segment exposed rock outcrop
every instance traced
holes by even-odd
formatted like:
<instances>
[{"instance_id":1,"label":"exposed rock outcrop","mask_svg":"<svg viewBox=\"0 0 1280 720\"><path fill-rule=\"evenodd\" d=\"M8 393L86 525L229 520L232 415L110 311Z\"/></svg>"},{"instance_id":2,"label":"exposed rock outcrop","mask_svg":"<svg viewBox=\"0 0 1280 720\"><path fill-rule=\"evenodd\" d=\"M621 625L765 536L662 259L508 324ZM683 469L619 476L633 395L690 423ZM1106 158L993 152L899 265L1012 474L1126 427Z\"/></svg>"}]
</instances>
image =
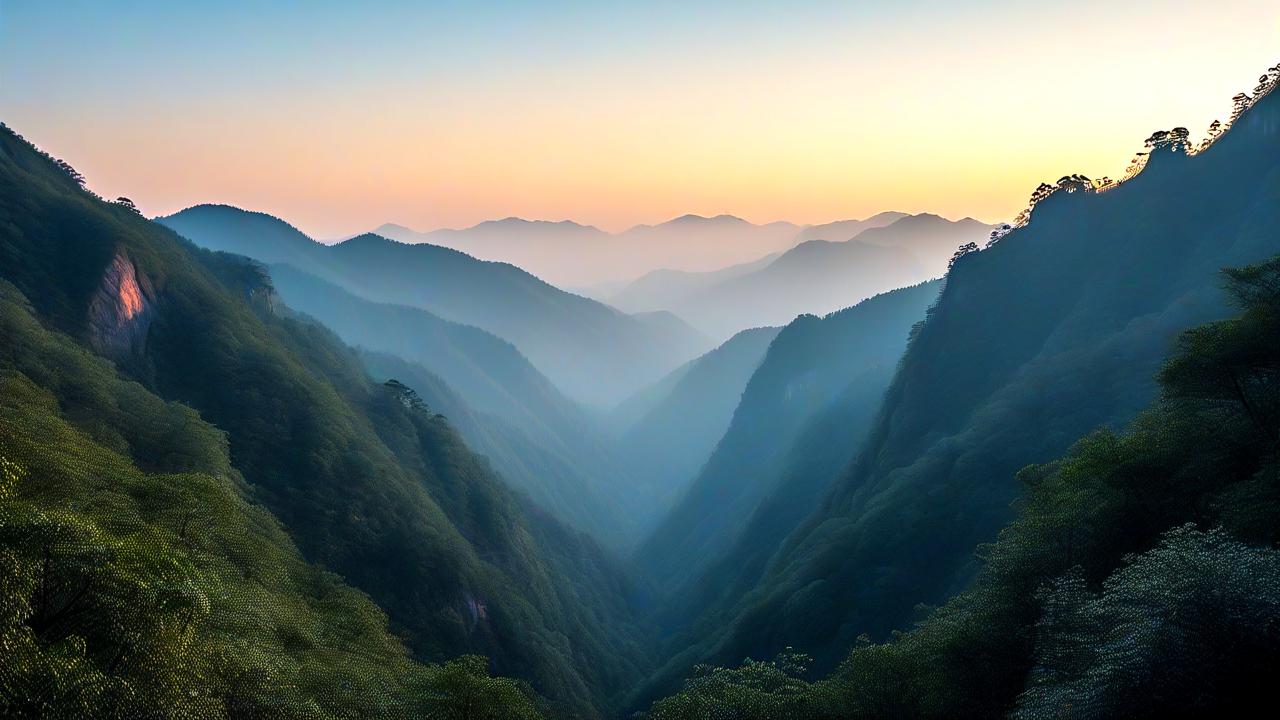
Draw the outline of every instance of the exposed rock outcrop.
<instances>
[{"instance_id":1,"label":"exposed rock outcrop","mask_svg":"<svg viewBox=\"0 0 1280 720\"><path fill-rule=\"evenodd\" d=\"M100 354L118 362L138 357L144 349L147 333L154 315L154 290L146 277L138 273L133 263L123 251L118 251L107 267L98 290L89 305L88 336L91 346Z\"/></svg>"}]
</instances>

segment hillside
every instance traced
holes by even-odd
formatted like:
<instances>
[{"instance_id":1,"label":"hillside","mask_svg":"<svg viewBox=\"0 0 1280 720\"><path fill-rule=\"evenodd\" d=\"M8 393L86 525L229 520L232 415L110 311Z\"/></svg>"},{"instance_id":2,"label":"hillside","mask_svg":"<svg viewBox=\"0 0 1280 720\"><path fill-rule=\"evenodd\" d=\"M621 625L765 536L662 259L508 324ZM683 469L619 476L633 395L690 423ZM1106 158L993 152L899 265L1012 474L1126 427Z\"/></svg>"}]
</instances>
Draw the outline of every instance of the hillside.
<instances>
[{"instance_id":1,"label":"hillside","mask_svg":"<svg viewBox=\"0 0 1280 720\"><path fill-rule=\"evenodd\" d=\"M780 328L759 328L741 332L714 350L682 367L644 393L654 397L638 397L619 407L618 415L638 413L639 417L618 419L624 424L617 445L626 465L654 500L654 515L660 517L692 481L728 427L748 382Z\"/></svg>"},{"instance_id":2,"label":"hillside","mask_svg":"<svg viewBox=\"0 0 1280 720\"><path fill-rule=\"evenodd\" d=\"M878 406L914 324L920 321L937 294L937 281L883 294L825 318L802 316L781 330L747 383L726 431L688 490L637 552L637 562L664 588L673 603L683 606L693 589L688 586L743 537L766 548L783 538L773 531L756 536L748 523L763 501L775 494L809 510L840 468L849 461ZM738 566L736 572L749 573L748 567Z\"/></svg>"},{"instance_id":3,"label":"hillside","mask_svg":"<svg viewBox=\"0 0 1280 720\"><path fill-rule=\"evenodd\" d=\"M163 401L66 337L43 328L16 287L0 283L0 449L0 559L5 571L0 579L0 638L6 671L0 675L0 713L8 717L219 717L236 716L388 718L464 710L469 692L484 695L486 711L519 718L541 717L526 689L511 681L488 678L483 660L463 659L439 667L412 663L402 642L388 631L386 615L365 595L343 584L339 577L306 563L280 524L257 504L230 459L224 434L183 405Z\"/></svg>"},{"instance_id":4,"label":"hillside","mask_svg":"<svg viewBox=\"0 0 1280 720\"><path fill-rule=\"evenodd\" d=\"M426 384L447 386L433 390L427 404L436 408L435 397L452 409L444 411L474 450L490 458L501 475L552 514L612 545L634 540L635 522L622 508L633 484L619 477L625 467L609 454L604 436L597 433L585 414L540 374L511 344L476 328L446 321L417 308L369 302L285 264L269 267L273 285L286 306L305 313L336 333L345 342L382 355L397 356L420 368L402 367L399 375L387 366L388 359L369 365L375 355L365 355L365 363L375 380L399 379L427 397L423 388L403 375L406 370ZM469 421L460 426L454 413L465 413Z\"/></svg>"},{"instance_id":5,"label":"hillside","mask_svg":"<svg viewBox=\"0 0 1280 720\"><path fill-rule=\"evenodd\" d=\"M120 371L166 401L183 403L221 430L231 463L252 500L275 516L301 554L368 594L386 613L392 630L420 660L448 660L470 652L488 655L496 672L526 679L562 712L597 717L632 683L647 660L646 644L630 605L631 583L590 541L531 509L466 448L450 425L403 385L373 383L355 354L326 330L279 313L274 292L260 268L238 257L201 250L122 204L104 202L81 189L73 177L5 128L0 133L0 214L9 219L0 229L0 275L27 298L39 322L110 359ZM154 449L178 453L191 421L124 411L126 419L144 423ZM114 415L90 413L74 418L120 451L134 451L128 437L113 436ZM112 399L79 394L70 402L96 402L120 414ZM287 631L280 640L288 647L307 647L307 636ZM28 343L5 344L24 363L33 350ZM42 385L55 394L65 378L53 373Z\"/></svg>"},{"instance_id":6,"label":"hillside","mask_svg":"<svg viewBox=\"0 0 1280 720\"><path fill-rule=\"evenodd\" d=\"M1218 268L1253 263L1279 253L1280 191L1280 99L1268 94L1207 149L1189 156L1177 134L1156 135L1144 170L1126 182L1096 193L1066 177L1060 190L1039 198L1029 221L983 251L965 255L952 268L937 306L911 343L862 452L825 501L775 555L760 582L739 601L703 646L713 658L769 657L788 644L815 655L820 668L831 668L864 632L877 639L912 622L915 603L939 603L965 586L975 573L973 548L995 538L1020 490L1012 477L1022 467L1059 456L1079 437L1099 427L1120 427L1157 394L1153 376L1181 330L1228 314Z\"/></svg>"},{"instance_id":7,"label":"hillside","mask_svg":"<svg viewBox=\"0 0 1280 720\"><path fill-rule=\"evenodd\" d=\"M158 220L203 247L246 255L268 264L285 263L332 283L367 300L422 308L446 320L478 327L514 344L552 382L575 401L608 407L706 349L707 342L688 327L633 318L592 300L563 292L512 265L481 261L454 250L425 244L407 245L368 233L330 247L316 243L276 218L223 206L198 206ZM298 247L308 248L300 257Z\"/></svg>"},{"instance_id":8,"label":"hillside","mask_svg":"<svg viewBox=\"0 0 1280 720\"><path fill-rule=\"evenodd\" d=\"M1081 439L1061 459L1023 469L1017 477L1025 492L1013 521L980 554L983 567L969 588L929 614L915 628L881 644L860 640L834 673L814 679L811 658L788 648L769 660L698 669L677 693L654 704L646 717L656 720L699 720L711 713L764 720L828 720L839 717L974 718L1142 718L1247 716L1270 700L1268 680L1280 665L1280 642L1272 630L1280 619L1280 535L1275 436L1280 427L1280 398L1274 378L1280 370L1280 259L1226 272L1227 292L1239 315L1185 332L1160 372L1161 396L1121 434L1103 428Z\"/></svg>"}]
</instances>

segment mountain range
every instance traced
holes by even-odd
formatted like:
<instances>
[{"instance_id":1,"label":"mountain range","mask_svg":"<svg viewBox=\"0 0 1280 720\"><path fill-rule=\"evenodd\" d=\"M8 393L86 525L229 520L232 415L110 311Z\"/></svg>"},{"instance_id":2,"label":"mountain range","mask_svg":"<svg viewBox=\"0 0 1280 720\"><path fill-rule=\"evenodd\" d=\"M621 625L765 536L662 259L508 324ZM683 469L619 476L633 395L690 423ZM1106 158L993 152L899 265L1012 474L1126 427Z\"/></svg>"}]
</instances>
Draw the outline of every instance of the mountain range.
<instances>
[{"instance_id":1,"label":"mountain range","mask_svg":"<svg viewBox=\"0 0 1280 720\"><path fill-rule=\"evenodd\" d=\"M1231 315L1230 297L1223 293L1220 268L1262 262L1280 253L1277 153L1280 148L1280 106L1275 96L1259 90L1260 101L1237 118L1231 130L1201 151L1189 153L1185 135L1164 132L1153 137L1136 177L1095 190L1071 179L1038 192L1029 221L984 249L964 255L951 268L937 303L913 337L863 442L846 442L847 467L812 514L784 531L746 586L695 610L697 629L663 654L675 658L658 693L667 692L692 663L770 656L789 646L813 655L821 669L834 669L863 634L879 640L917 620L915 605L941 603L970 584L979 566L973 552L1013 518L1012 505L1025 489L1014 477L1027 464L1050 462L1095 428L1121 428L1157 396L1156 374L1183 330ZM649 558L672 557L668 534L659 530L650 542ZM713 524L705 533L713 536L721 521L718 514L700 520ZM734 584L734 566L713 590Z\"/></svg>"},{"instance_id":2,"label":"mountain range","mask_svg":"<svg viewBox=\"0 0 1280 720\"><path fill-rule=\"evenodd\" d=\"M268 264L286 263L371 301L417 307L454 322L475 326L510 342L567 395L587 405L610 406L707 349L710 341L674 318L662 314L630 316L595 301L564 292L510 264L481 261L456 250L425 244L408 245L369 233L332 246L321 245L277 218L224 206L203 205L158 220L203 247L242 254Z\"/></svg>"},{"instance_id":3,"label":"mountain range","mask_svg":"<svg viewBox=\"0 0 1280 720\"><path fill-rule=\"evenodd\" d=\"M273 216L206 204L150 221L127 199L103 200L74 169L0 125L0 716L22 718L587 718L810 720L861 718L1239 717L1267 706L1280 647L1280 105L1278 64L1198 143L1184 127L1152 134L1120 182L1071 174L1039 187L1009 226L897 213L810 227L691 216L613 236L585 226L507 220L440 236L465 250L368 234L325 246ZM559 289L518 267L469 252L586 259L671 260L613 295L631 312Z\"/></svg>"},{"instance_id":4,"label":"mountain range","mask_svg":"<svg viewBox=\"0 0 1280 720\"><path fill-rule=\"evenodd\" d=\"M356 353L325 328L289 317L262 267L239 256L205 251L123 204L105 202L82 188L75 176L4 127L0 132L0 215L0 278L5 284L5 342L0 345L5 405L26 418L3 428L5 559L44 576L6 574L5 586L4 638L20 638L27 658L4 666L32 674L58 703L129 701L120 708L189 707L204 701L215 715L228 707L275 716L405 714L387 703L434 702L401 644L420 662L445 661L473 652L488 656L498 672L523 678L568 715L599 716L648 663L633 585L605 552L513 493L410 386L372 382ZM107 692L104 696L67 695L48 685L47 663L76 657L59 672ZM331 659L371 647L356 665ZM323 613L339 613L339 623L322 624ZM44 554L42 563L26 564L27 553Z\"/></svg>"},{"instance_id":5,"label":"mountain range","mask_svg":"<svg viewBox=\"0 0 1280 720\"><path fill-rule=\"evenodd\" d=\"M786 324L801 314L824 315L852 305L872 295L942 276L955 249L967 243L985 241L992 228L970 218L953 222L932 214L911 215L884 213L867 220L806 228L801 237L813 237L778 255L711 273L696 274L652 273L605 300L626 311L667 310L679 316L715 339L751 327ZM824 235L851 231L857 234L839 241L820 239Z\"/></svg>"},{"instance_id":6,"label":"mountain range","mask_svg":"<svg viewBox=\"0 0 1280 720\"><path fill-rule=\"evenodd\" d=\"M655 225L639 225L616 234L570 221L552 222L511 218L485 222L469 228L418 232L390 223L373 230L377 234L407 243L423 243L452 248L482 259L514 264L560 287L587 287L632 280L650 271L666 268L685 271L710 271L788 249L800 227L785 221L758 225L728 214L709 217L689 214Z\"/></svg>"}]
</instances>

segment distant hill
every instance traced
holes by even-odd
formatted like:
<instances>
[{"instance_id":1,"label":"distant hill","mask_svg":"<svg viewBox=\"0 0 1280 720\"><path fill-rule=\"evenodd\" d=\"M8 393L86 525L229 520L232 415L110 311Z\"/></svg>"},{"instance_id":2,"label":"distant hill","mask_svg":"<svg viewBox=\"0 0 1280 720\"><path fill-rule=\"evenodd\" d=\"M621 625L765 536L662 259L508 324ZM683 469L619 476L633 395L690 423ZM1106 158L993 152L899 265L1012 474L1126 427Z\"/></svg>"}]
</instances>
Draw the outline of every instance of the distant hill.
<instances>
[{"instance_id":1,"label":"distant hill","mask_svg":"<svg viewBox=\"0 0 1280 720\"><path fill-rule=\"evenodd\" d=\"M785 324L804 313L823 315L847 307L875 294L940 276L957 247L968 242L985 242L991 228L969 218L954 222L931 214L911 215L884 213L866 221L852 221L806 229L802 235L826 235L853 229L858 235L841 241L809 239L773 258L699 275L656 273L641 279L608 300L622 309L669 309L715 339L749 327Z\"/></svg>"},{"instance_id":2,"label":"distant hill","mask_svg":"<svg viewBox=\"0 0 1280 720\"><path fill-rule=\"evenodd\" d=\"M797 244L814 240L823 240L831 242L837 242L852 239L865 230L878 227L884 227L910 215L907 213L886 211L861 220L845 220L822 224L806 226L798 234L795 239Z\"/></svg>"},{"instance_id":3,"label":"distant hill","mask_svg":"<svg viewBox=\"0 0 1280 720\"><path fill-rule=\"evenodd\" d=\"M694 272L709 271L759 258L792 247L798 226L783 222L756 225L731 215L708 217L687 215L656 225L640 225L616 234L568 221L556 222L532 221L515 218L485 222L469 228L416 232L397 225L385 224L373 232L405 243L426 243L452 248L482 259L512 263L560 287L587 287L632 280L653 270L665 268Z\"/></svg>"},{"instance_id":4,"label":"distant hill","mask_svg":"<svg viewBox=\"0 0 1280 720\"><path fill-rule=\"evenodd\" d=\"M567 395L586 404L608 407L707 349L710 343L695 331L676 322L637 319L592 300L566 293L511 265L481 261L459 251L426 244L409 245L368 233L332 246L320 245L277 218L226 206L200 205L158 220L202 246L245 255L269 264L287 263L369 300L423 308L445 319L479 327L510 342Z\"/></svg>"},{"instance_id":5,"label":"distant hill","mask_svg":"<svg viewBox=\"0 0 1280 720\"><path fill-rule=\"evenodd\" d=\"M609 287L604 288L597 294L592 295L626 312L642 312L677 307L692 294L722 282L759 270L778 258L781 253L772 253L755 260L712 271L698 272L664 269L652 271L637 279L609 291Z\"/></svg>"},{"instance_id":6,"label":"distant hill","mask_svg":"<svg viewBox=\"0 0 1280 720\"><path fill-rule=\"evenodd\" d=\"M690 486L637 552L638 563L673 596L689 595L691 589L681 587L694 581L741 538L753 548L772 547L783 538L774 531L754 533L748 524L764 500L775 493L788 504L788 519L793 525L806 515L846 462L874 416L915 323L919 322L937 295L939 283L935 281L883 294L821 319L808 314L794 320L779 332L747 383L724 434ZM748 573L748 567L734 566L734 573Z\"/></svg>"},{"instance_id":7,"label":"distant hill","mask_svg":"<svg viewBox=\"0 0 1280 720\"><path fill-rule=\"evenodd\" d=\"M379 382L394 378L417 390L430 406L447 415L473 449L490 458L503 477L555 516L615 546L631 540L636 528L632 512L622 511L634 483L617 475L625 465L610 457L604 441L580 407L565 397L510 344L478 328L445 321L420 308L374 303L288 265L271 265L272 282L285 304L323 323L346 342L372 352L364 353L365 365Z\"/></svg>"}]
</instances>

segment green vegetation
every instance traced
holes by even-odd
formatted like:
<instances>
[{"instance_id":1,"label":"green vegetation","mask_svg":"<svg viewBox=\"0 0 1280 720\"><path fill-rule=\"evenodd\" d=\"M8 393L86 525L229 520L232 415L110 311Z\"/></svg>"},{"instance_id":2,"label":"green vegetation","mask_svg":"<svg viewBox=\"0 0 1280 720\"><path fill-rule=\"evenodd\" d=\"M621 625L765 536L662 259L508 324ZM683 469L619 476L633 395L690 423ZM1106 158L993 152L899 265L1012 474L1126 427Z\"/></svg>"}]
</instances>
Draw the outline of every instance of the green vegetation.
<instances>
[{"instance_id":1,"label":"green vegetation","mask_svg":"<svg viewBox=\"0 0 1280 720\"><path fill-rule=\"evenodd\" d=\"M640 550L638 558L645 570L671 590L700 578L710 564L728 555L739 541L750 547L739 549L730 574L705 581L713 594L745 570L744 557L760 547L776 548L785 535L766 529L767 521L748 528L753 515L771 500L788 506L779 526L793 525L811 512L849 458L873 418L914 325L920 321L937 295L939 283L934 281L885 293L822 319L808 314L795 319L778 333L746 384L726 432L684 495ZM685 586L683 595L696 590Z\"/></svg>"},{"instance_id":2,"label":"green vegetation","mask_svg":"<svg viewBox=\"0 0 1280 720\"><path fill-rule=\"evenodd\" d=\"M182 402L224 433L231 467L243 477L247 493L276 517L304 558L327 568L372 597L418 661L442 662L473 653L490 657L496 673L526 679L559 713L590 717L602 714L648 663L646 645L630 604L631 583L591 541L533 510L499 481L483 460L471 454L443 418L408 401L402 388L370 382L356 353L323 328L282 316L263 270L241 258L203 251L120 205L103 202L85 192L62 169L5 129L0 135L0 275L25 294L40 322L90 346L100 337L118 339L111 358L119 369L161 399ZM66 405L84 427L113 429L124 415L148 422L151 442L114 438L104 430L102 441L144 470L161 469L164 453L190 454L181 423L132 409L78 410L77 371L43 376L25 362L23 372ZM136 273L138 289L103 281L108 267ZM7 342L6 353L26 353L24 344Z\"/></svg>"},{"instance_id":3,"label":"green vegetation","mask_svg":"<svg viewBox=\"0 0 1280 720\"><path fill-rule=\"evenodd\" d=\"M480 329L443 320L419 308L370 302L285 264L270 266L272 284L289 308L308 315L334 331L344 342L373 352L364 355L366 367L377 380L397 378L424 394L426 385L448 385L431 394L450 407L430 403L448 416L473 450L490 458L503 478L559 518L607 543L634 542L636 514L622 509L635 506L633 489L622 464L613 458L585 412L565 397L510 344Z\"/></svg>"},{"instance_id":4,"label":"green vegetation","mask_svg":"<svg viewBox=\"0 0 1280 720\"><path fill-rule=\"evenodd\" d=\"M1017 519L980 551L984 566L973 586L930 614L917 628L881 645L863 641L829 677L809 684L801 680L801 663L790 655L775 663L750 663L733 670L702 668L680 693L654 705L653 719L701 718L1000 717L1232 717L1266 704L1270 679L1280 667L1280 550L1280 465L1276 453L1280 427L1280 259L1227 273L1229 293L1244 311L1238 318L1212 323L1186 333L1160 375L1162 397L1121 435L1102 429L1082 440L1060 461L1026 468L1018 475L1026 490Z\"/></svg>"},{"instance_id":5,"label":"green vegetation","mask_svg":"<svg viewBox=\"0 0 1280 720\"><path fill-rule=\"evenodd\" d=\"M135 718L540 717L531 691L519 682L489 677L484 659L464 658L436 667L413 663L401 642L387 631L386 617L366 596L343 584L337 576L305 563L277 521L247 499L245 484L229 462L225 436L183 405L163 402L66 338L40 328L13 285L0 284L0 437L0 716L20 718Z\"/></svg>"},{"instance_id":6,"label":"green vegetation","mask_svg":"<svg viewBox=\"0 0 1280 720\"><path fill-rule=\"evenodd\" d=\"M1191 157L1174 146L1153 150L1142 174L1104 191L1057 191L1036 205L1031 222L1004 235L987 249L962 255L949 273L937 304L911 341L861 448L845 445L851 461L814 513L784 531L786 541L768 550L759 579L731 595L727 609L708 612L682 662L726 665L746 657L769 658L788 645L813 656L817 672L831 672L863 633L878 641L918 620L917 604L939 605L970 584L978 568L972 549L993 540L1014 515L1010 505L1021 493L1013 477L1022 467L1061 456L1079 438L1099 427L1124 428L1159 392L1154 377L1181 331L1231 314L1218 282L1220 268L1254 264L1280 253L1280 178L1275 159L1280 156L1280 97L1272 93L1236 120L1233 130Z\"/></svg>"}]
</instances>

